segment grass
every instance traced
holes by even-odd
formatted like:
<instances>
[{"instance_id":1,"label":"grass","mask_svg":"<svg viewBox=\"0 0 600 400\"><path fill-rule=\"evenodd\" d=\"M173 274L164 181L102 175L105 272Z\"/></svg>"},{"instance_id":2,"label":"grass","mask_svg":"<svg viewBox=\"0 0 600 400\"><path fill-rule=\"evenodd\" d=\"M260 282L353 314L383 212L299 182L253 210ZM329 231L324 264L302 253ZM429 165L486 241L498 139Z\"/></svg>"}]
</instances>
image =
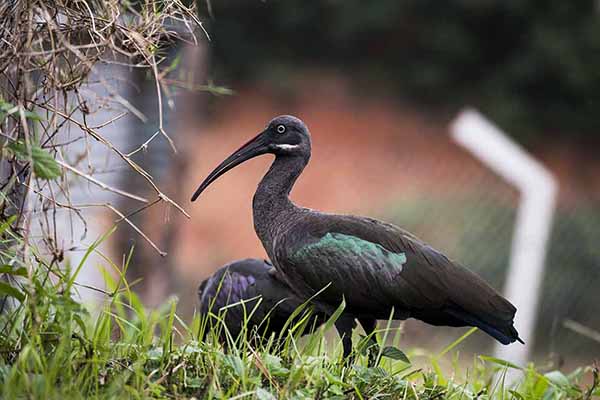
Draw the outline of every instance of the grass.
<instances>
[{"instance_id":1,"label":"grass","mask_svg":"<svg viewBox=\"0 0 600 400\"><path fill-rule=\"evenodd\" d=\"M425 355L428 360L424 367L414 366L403 357L381 349L379 367L367 367L367 356L359 354L352 365L342 362L340 341L322 333L333 325L335 316L316 332L301 338L307 319L300 313L278 342L273 338L256 341L249 332L236 339L228 335L217 314L208 318L195 317L188 323L176 315L176 300L172 299L157 309L146 309L124 278L132 253L119 266L106 259L106 301L91 314L75 298L77 273L85 266L85 257L81 264L70 268L45 261L30 248L32 264L26 265L17 256L22 250L18 237L7 229L8 224L0 224L3 235L0 250L5 280L1 293L13 299L12 307L0 316L0 393L2 398L69 398L151 398L312 399L329 398L346 399L591 399L599 394L597 369L582 367L567 375L559 371L540 371L532 365L523 368L486 356L476 357L464 373L457 365L448 372L439 367L442 360L451 358L469 334L463 335L437 354ZM397 346L401 337L389 324L379 332L379 340ZM507 369L516 369L519 378L514 385L508 385L502 378ZM96 250L103 237L90 247L88 254ZM217 340L218 335L227 337L225 346ZM368 338L363 338L356 348L364 347ZM407 351L409 358L417 358L417 352Z\"/></svg>"}]
</instances>

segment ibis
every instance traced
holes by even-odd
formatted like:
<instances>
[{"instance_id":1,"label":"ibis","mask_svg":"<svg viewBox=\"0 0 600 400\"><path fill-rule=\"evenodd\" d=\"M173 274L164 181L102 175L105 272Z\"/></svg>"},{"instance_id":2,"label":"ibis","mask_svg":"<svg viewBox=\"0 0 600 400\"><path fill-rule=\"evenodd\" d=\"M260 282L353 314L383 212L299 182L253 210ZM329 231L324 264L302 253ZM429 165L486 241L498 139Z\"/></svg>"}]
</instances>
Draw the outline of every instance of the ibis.
<instances>
[{"instance_id":1,"label":"ibis","mask_svg":"<svg viewBox=\"0 0 600 400\"><path fill-rule=\"evenodd\" d=\"M220 268L201 283L198 290L199 302L199 314L205 316L212 314L222 319L226 329L233 339L237 339L245 326L250 335L256 333L264 337L270 337L273 333L277 339L280 333L296 309L304 303L285 283L277 280L272 264L265 260L248 258L229 263ZM321 313L314 313L309 316L306 333L325 322L326 316ZM221 328L216 330L221 334L221 339L225 338L225 329Z\"/></svg>"},{"instance_id":2,"label":"ibis","mask_svg":"<svg viewBox=\"0 0 600 400\"><path fill-rule=\"evenodd\" d=\"M401 320L414 318L436 326L475 326L505 345L521 340L514 326L515 307L480 277L459 263L450 259L412 234L394 225L374 219L359 216L329 214L296 205L288 197L296 181L308 163L311 155L311 137L307 127L299 118L284 115L272 119L264 130L228 157L209 174L192 196L192 202L213 182L228 171L249 159L266 154L275 155L272 165L260 182L253 198L253 218L255 231L276 270L276 275L290 287L301 299L308 299L326 287L314 300L319 311L330 314L345 300L344 314L335 322L339 332L347 332L353 328L355 319L372 323L378 319L392 318ZM350 334L342 338L344 355L351 354L352 344Z\"/></svg>"}]
</instances>

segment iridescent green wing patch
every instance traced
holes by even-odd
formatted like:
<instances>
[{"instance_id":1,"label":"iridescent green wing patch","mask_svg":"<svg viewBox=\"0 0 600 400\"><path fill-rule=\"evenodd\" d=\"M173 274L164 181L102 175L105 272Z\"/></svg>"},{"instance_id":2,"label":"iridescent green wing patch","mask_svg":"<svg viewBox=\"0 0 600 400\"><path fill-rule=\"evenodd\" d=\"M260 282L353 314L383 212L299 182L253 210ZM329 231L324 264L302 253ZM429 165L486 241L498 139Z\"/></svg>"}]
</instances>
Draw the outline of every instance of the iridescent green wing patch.
<instances>
[{"instance_id":1,"label":"iridescent green wing patch","mask_svg":"<svg viewBox=\"0 0 600 400\"><path fill-rule=\"evenodd\" d=\"M324 256L329 255L338 255L344 257L362 257L367 259L376 260L381 264L393 265L400 272L407 260L405 253L395 253L388 250L379 244L358 238L354 236L339 233L330 232L317 241L306 245L300 248L293 253L293 257L302 260L309 260L314 257L320 255Z\"/></svg>"}]
</instances>

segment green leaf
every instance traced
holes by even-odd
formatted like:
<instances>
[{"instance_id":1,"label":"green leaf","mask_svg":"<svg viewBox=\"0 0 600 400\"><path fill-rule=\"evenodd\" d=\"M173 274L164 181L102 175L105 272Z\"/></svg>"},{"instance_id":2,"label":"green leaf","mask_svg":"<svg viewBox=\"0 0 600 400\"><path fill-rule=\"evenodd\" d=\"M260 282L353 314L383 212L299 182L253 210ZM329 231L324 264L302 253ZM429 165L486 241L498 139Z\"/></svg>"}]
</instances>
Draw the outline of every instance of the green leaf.
<instances>
[{"instance_id":1,"label":"green leaf","mask_svg":"<svg viewBox=\"0 0 600 400\"><path fill-rule=\"evenodd\" d=\"M25 117L32 120L40 121L44 119L44 118L34 112L25 110L24 113Z\"/></svg>"},{"instance_id":2,"label":"green leaf","mask_svg":"<svg viewBox=\"0 0 600 400\"><path fill-rule=\"evenodd\" d=\"M336 310L328 319L324 325L324 331L326 331L332 328L337 320L339 319L343 312L346 306L345 299L342 299L342 301Z\"/></svg>"},{"instance_id":3,"label":"green leaf","mask_svg":"<svg viewBox=\"0 0 600 400\"><path fill-rule=\"evenodd\" d=\"M518 400L525 400L525 398L518 392L514 390L509 390L509 391L513 396L515 398Z\"/></svg>"},{"instance_id":4,"label":"green leaf","mask_svg":"<svg viewBox=\"0 0 600 400\"><path fill-rule=\"evenodd\" d=\"M15 106L10 103L0 100L0 122L4 120L8 115L10 115L18 110L18 107Z\"/></svg>"},{"instance_id":5,"label":"green leaf","mask_svg":"<svg viewBox=\"0 0 600 400\"><path fill-rule=\"evenodd\" d=\"M3 221L0 225L0 234L2 234L5 230L9 228L11 224L15 221L16 217L16 215L11 215L7 220Z\"/></svg>"},{"instance_id":6,"label":"green leaf","mask_svg":"<svg viewBox=\"0 0 600 400\"><path fill-rule=\"evenodd\" d=\"M537 379L534 385L533 390L533 398L537 399L541 399L544 394L548 388L549 384L548 382L550 382L544 377L542 376L538 379Z\"/></svg>"},{"instance_id":7,"label":"green leaf","mask_svg":"<svg viewBox=\"0 0 600 400\"><path fill-rule=\"evenodd\" d=\"M149 349L146 354L147 358L152 361L159 361L162 359L163 355L163 349L159 347L154 347L150 349Z\"/></svg>"},{"instance_id":8,"label":"green leaf","mask_svg":"<svg viewBox=\"0 0 600 400\"><path fill-rule=\"evenodd\" d=\"M83 312L78 312L80 313L74 313L73 316L76 323L79 327L81 331L82 334L86 337L87 337L87 329L85 323L82 318Z\"/></svg>"},{"instance_id":9,"label":"green leaf","mask_svg":"<svg viewBox=\"0 0 600 400\"><path fill-rule=\"evenodd\" d=\"M0 100L0 122L4 120L8 116L13 114L18 113L21 107L19 106L14 106L13 104ZM23 109L25 118L38 121L45 119L34 112Z\"/></svg>"},{"instance_id":10,"label":"green leaf","mask_svg":"<svg viewBox=\"0 0 600 400\"><path fill-rule=\"evenodd\" d=\"M43 149L39 147L33 147L32 150L32 156L34 164L34 172L36 176L42 179L49 180L55 179L61 176L61 169L59 165L49 153Z\"/></svg>"},{"instance_id":11,"label":"green leaf","mask_svg":"<svg viewBox=\"0 0 600 400\"><path fill-rule=\"evenodd\" d=\"M269 354L264 355L264 362L267 369L272 376L281 377L286 377L289 373L289 369L282 366L281 358L277 356Z\"/></svg>"},{"instance_id":12,"label":"green leaf","mask_svg":"<svg viewBox=\"0 0 600 400\"><path fill-rule=\"evenodd\" d=\"M12 266L8 265L3 265L1 266L0 267L0 273L5 273L11 275L23 276L27 276L27 269L23 267L17 268L13 268Z\"/></svg>"},{"instance_id":13,"label":"green leaf","mask_svg":"<svg viewBox=\"0 0 600 400\"><path fill-rule=\"evenodd\" d=\"M198 377L187 377L185 381L185 386L186 388L195 389L199 389L203 387L203 380Z\"/></svg>"},{"instance_id":14,"label":"green leaf","mask_svg":"<svg viewBox=\"0 0 600 400\"><path fill-rule=\"evenodd\" d=\"M444 349L437 355L437 358L439 358L446 354L461 343L467 338L475 332L479 328L473 327L460 337L449 345Z\"/></svg>"},{"instance_id":15,"label":"green leaf","mask_svg":"<svg viewBox=\"0 0 600 400\"><path fill-rule=\"evenodd\" d=\"M326 368L322 370L324 377L330 385L334 385L337 386L342 387L346 386L346 383L339 377L330 372L330 371Z\"/></svg>"},{"instance_id":16,"label":"green leaf","mask_svg":"<svg viewBox=\"0 0 600 400\"><path fill-rule=\"evenodd\" d=\"M36 176L41 179L50 180L58 178L61 174L61 168L51 154L37 145L30 145L31 157L33 164L33 169ZM29 160L29 153L26 145L22 142L17 142L9 145L8 147L20 160Z\"/></svg>"},{"instance_id":17,"label":"green leaf","mask_svg":"<svg viewBox=\"0 0 600 400\"><path fill-rule=\"evenodd\" d=\"M225 365L229 366L235 373L238 376L244 376L245 372L245 365L244 363L239 356L232 354L224 356Z\"/></svg>"},{"instance_id":18,"label":"green leaf","mask_svg":"<svg viewBox=\"0 0 600 400\"><path fill-rule=\"evenodd\" d=\"M358 354L365 355L370 351L375 351L373 352L379 353L379 345L375 339L374 335L369 335L368 337L364 335L360 335L360 340L356 347L356 351Z\"/></svg>"},{"instance_id":19,"label":"green leaf","mask_svg":"<svg viewBox=\"0 0 600 400\"><path fill-rule=\"evenodd\" d=\"M484 361L490 362L501 366L515 369L522 370L522 368L508 361L493 357L480 355L479 358Z\"/></svg>"},{"instance_id":20,"label":"green leaf","mask_svg":"<svg viewBox=\"0 0 600 400\"><path fill-rule=\"evenodd\" d=\"M276 397L268 391L262 388L258 388L255 393L258 400L276 400Z\"/></svg>"},{"instance_id":21,"label":"green leaf","mask_svg":"<svg viewBox=\"0 0 600 400\"><path fill-rule=\"evenodd\" d=\"M563 387L569 387L570 385L569 379L562 373L562 372L554 370L556 371L552 371L545 374L544 375L549 381L558 386Z\"/></svg>"},{"instance_id":22,"label":"green leaf","mask_svg":"<svg viewBox=\"0 0 600 400\"><path fill-rule=\"evenodd\" d=\"M444 386L447 384L447 380L444 375L443 371L439 363L437 358L431 358L431 360L430 361L433 367L437 377L437 379L440 385Z\"/></svg>"},{"instance_id":23,"label":"green leaf","mask_svg":"<svg viewBox=\"0 0 600 400\"><path fill-rule=\"evenodd\" d=\"M399 349L393 346L387 346L382 349L381 354L384 357L390 358L394 360L399 360L404 362L408 364L412 364L411 363L407 356Z\"/></svg>"},{"instance_id":24,"label":"green leaf","mask_svg":"<svg viewBox=\"0 0 600 400\"><path fill-rule=\"evenodd\" d=\"M17 299L22 302L25 300L25 295L20 291L14 287L4 282L0 282L0 293L4 295L10 296Z\"/></svg>"}]
</instances>

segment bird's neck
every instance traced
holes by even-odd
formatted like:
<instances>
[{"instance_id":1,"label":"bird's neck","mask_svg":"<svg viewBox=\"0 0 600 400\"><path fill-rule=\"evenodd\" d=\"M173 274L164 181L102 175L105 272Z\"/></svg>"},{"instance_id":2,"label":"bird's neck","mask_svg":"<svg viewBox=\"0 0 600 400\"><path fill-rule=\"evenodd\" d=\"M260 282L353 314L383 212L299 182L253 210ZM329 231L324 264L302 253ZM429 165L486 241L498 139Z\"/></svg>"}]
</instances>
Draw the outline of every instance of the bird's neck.
<instances>
[{"instance_id":1,"label":"bird's neck","mask_svg":"<svg viewBox=\"0 0 600 400\"><path fill-rule=\"evenodd\" d=\"M294 184L309 160L300 156L277 156L270 168L259 184L253 199L253 214L255 231L263 244L268 253L271 247L273 237L278 230L286 221L290 215L297 211L298 207L293 204L289 198L289 194Z\"/></svg>"}]
</instances>

